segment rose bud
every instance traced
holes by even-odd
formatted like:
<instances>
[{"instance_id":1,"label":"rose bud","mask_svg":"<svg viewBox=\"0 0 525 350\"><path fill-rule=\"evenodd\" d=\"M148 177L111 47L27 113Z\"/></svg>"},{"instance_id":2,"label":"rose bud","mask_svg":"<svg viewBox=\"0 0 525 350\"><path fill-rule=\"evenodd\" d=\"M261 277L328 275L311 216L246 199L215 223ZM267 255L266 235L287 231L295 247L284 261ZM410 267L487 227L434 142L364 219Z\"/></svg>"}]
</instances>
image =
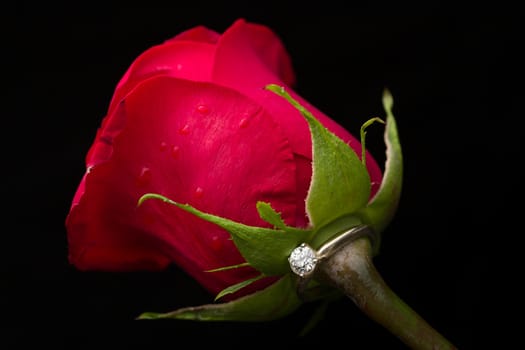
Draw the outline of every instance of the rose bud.
<instances>
[{"instance_id":1,"label":"rose bud","mask_svg":"<svg viewBox=\"0 0 525 350\"><path fill-rule=\"evenodd\" d=\"M289 56L279 38L267 27L242 20L237 21L221 35L202 26L188 30L146 51L135 60L117 86L106 115L86 158L87 170L78 188L66 220L70 262L81 270L125 271L163 269L173 262L219 298L229 301L184 307L170 312L143 312L137 319L171 318L204 321L265 321L287 316L305 302L324 299L301 333L305 334L319 320L325 306L337 297L347 296L371 319L382 325L411 349L456 349L454 345L432 327L390 289L372 263L372 258L377 254L382 232L395 214L401 193L403 173L403 157L393 111L393 98L386 88L382 97L387 120L375 117L361 125L360 141L293 91L294 75ZM385 124L386 161L383 173L365 148L365 129L376 120Z\"/></svg>"},{"instance_id":2,"label":"rose bud","mask_svg":"<svg viewBox=\"0 0 525 350\"><path fill-rule=\"evenodd\" d=\"M69 250L69 261L80 270L121 271L162 270L172 263L184 270L213 295L228 287L260 275L251 265L214 272L210 270L243 264L245 260L225 229L177 207L153 200L137 207L138 200L146 193L158 193L204 212L255 227L271 227L258 213L257 202L268 203L289 227L308 228L311 224L306 213L305 203L312 176L312 142L308 124L300 113L287 101L264 88L269 84L284 86L293 98L308 109L322 125L351 147L360 158L362 152L361 143L345 129L294 92L294 73L289 54L276 34L266 27L239 19L221 34L202 26L187 30L139 55L118 83L107 112L86 157L86 171L74 196L66 222ZM382 172L376 161L367 153L365 158L371 186L370 199L374 196L382 179ZM229 296L233 299L264 288L277 280L274 275L259 280Z\"/></svg>"}]
</instances>

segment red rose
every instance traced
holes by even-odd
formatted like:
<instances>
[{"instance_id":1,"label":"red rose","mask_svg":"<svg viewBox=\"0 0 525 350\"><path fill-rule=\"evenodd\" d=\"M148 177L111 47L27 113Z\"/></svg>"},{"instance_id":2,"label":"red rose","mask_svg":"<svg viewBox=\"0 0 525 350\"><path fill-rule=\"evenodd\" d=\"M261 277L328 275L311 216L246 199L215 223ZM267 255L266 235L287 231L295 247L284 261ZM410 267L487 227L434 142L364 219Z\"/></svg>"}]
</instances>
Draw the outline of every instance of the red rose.
<instances>
[{"instance_id":1,"label":"red rose","mask_svg":"<svg viewBox=\"0 0 525 350\"><path fill-rule=\"evenodd\" d=\"M259 217L256 207L258 201L269 202L289 226L306 227L305 201L312 174L312 158L311 137L307 123L297 110L283 99L264 88L269 83L282 85L326 127L350 145L360 157L361 144L343 128L292 91L294 76L289 56L278 37L268 27L238 20L221 35L202 26L195 27L147 50L136 59L118 84L106 115L86 158L87 170L74 197L66 222L70 262L80 270L126 271L164 269L170 262L178 265L213 294L231 285L258 275L251 267L215 272L205 270L243 263L243 259L226 231L178 208L156 201L150 201L137 208L137 200L147 192L160 193L181 203L188 203L202 211L254 226L269 226ZM372 197L377 190L382 174L375 160L367 154L367 166L372 182ZM264 279L236 294L244 294L272 283L272 279Z\"/></svg>"}]
</instances>

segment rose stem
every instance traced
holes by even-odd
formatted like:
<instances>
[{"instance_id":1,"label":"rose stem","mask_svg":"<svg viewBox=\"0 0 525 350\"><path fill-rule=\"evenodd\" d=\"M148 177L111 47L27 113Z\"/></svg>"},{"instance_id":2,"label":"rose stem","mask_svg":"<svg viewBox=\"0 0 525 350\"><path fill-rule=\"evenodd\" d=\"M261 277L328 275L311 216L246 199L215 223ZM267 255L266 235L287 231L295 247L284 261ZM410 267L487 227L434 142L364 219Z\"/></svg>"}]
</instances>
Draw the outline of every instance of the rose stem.
<instances>
[{"instance_id":1,"label":"rose stem","mask_svg":"<svg viewBox=\"0 0 525 350\"><path fill-rule=\"evenodd\" d=\"M370 242L366 237L354 241L343 247L320 265L318 269L318 277L334 285L342 291L369 317L383 326L396 336L406 345L414 350L439 349L455 349L457 348L433 328L390 289L373 265L371 257L371 247Z\"/></svg>"}]
</instances>

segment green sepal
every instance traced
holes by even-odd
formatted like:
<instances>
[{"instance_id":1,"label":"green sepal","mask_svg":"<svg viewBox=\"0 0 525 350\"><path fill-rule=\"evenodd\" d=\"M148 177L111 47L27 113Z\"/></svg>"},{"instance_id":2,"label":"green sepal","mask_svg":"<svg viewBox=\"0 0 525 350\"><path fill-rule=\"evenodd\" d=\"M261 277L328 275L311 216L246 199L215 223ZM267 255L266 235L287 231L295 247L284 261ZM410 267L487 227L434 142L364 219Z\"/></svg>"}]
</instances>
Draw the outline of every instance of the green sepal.
<instances>
[{"instance_id":1,"label":"green sepal","mask_svg":"<svg viewBox=\"0 0 525 350\"><path fill-rule=\"evenodd\" d=\"M313 230L307 229L303 229L286 225L286 224L282 218L280 213L274 210L269 203L259 201L256 206L260 217L265 221L272 225L276 229L286 232L294 233L302 236L304 241L307 241L312 234Z\"/></svg>"},{"instance_id":2,"label":"green sepal","mask_svg":"<svg viewBox=\"0 0 525 350\"><path fill-rule=\"evenodd\" d=\"M250 265L257 270L267 276L282 275L290 272L289 264L287 259L291 251L306 239L310 231L304 230L286 231L246 225L224 218L203 212L188 204L184 204L178 203L162 195L153 193L147 193L139 199L138 205L149 199L157 199L175 206L209 222L213 223L224 229L230 233L235 244L241 254Z\"/></svg>"},{"instance_id":3,"label":"green sepal","mask_svg":"<svg viewBox=\"0 0 525 350\"><path fill-rule=\"evenodd\" d=\"M307 110L301 105L280 86L271 83L266 88L289 101L301 113L308 123L311 132L312 142L313 173L306 201L306 210L311 224L315 227L319 227L342 216L354 213L366 205L369 199L371 186L369 174L366 168L351 147L338 137L327 129Z\"/></svg>"},{"instance_id":4,"label":"green sepal","mask_svg":"<svg viewBox=\"0 0 525 350\"><path fill-rule=\"evenodd\" d=\"M314 329L317 324L325 318L327 309L332 300L331 300L326 299L321 301L319 305L315 308L314 312L310 317L308 321L301 330L299 334L301 337L305 336L313 329Z\"/></svg>"},{"instance_id":5,"label":"green sepal","mask_svg":"<svg viewBox=\"0 0 525 350\"><path fill-rule=\"evenodd\" d=\"M361 219L357 216L353 214L345 215L332 221L317 229L315 231L313 239L309 243L310 246L315 249L319 249L321 245L330 240L341 234L351 228L362 224Z\"/></svg>"},{"instance_id":6,"label":"green sepal","mask_svg":"<svg viewBox=\"0 0 525 350\"><path fill-rule=\"evenodd\" d=\"M383 124L385 124L385 123L382 119L378 117L375 117L368 120L361 126L360 131L360 141L362 149L361 154L361 160L363 165L366 166L366 144L365 146L366 139L366 135L367 133L366 128L375 122L379 122Z\"/></svg>"},{"instance_id":7,"label":"green sepal","mask_svg":"<svg viewBox=\"0 0 525 350\"><path fill-rule=\"evenodd\" d=\"M269 321L281 318L290 314L298 308L302 303L296 294L295 287L291 274L287 274L271 285L264 289L229 302L213 304L208 304L192 307L187 307L166 313L161 313L147 312L140 315L137 319L179 319L199 321Z\"/></svg>"},{"instance_id":8,"label":"green sepal","mask_svg":"<svg viewBox=\"0 0 525 350\"><path fill-rule=\"evenodd\" d=\"M226 295L234 293L247 286L256 281L261 279L265 277L262 273L261 275L255 277L238 283L230 286L224 289L216 295L215 300L216 301Z\"/></svg>"},{"instance_id":9,"label":"green sepal","mask_svg":"<svg viewBox=\"0 0 525 350\"><path fill-rule=\"evenodd\" d=\"M259 201L256 205L259 215L263 220L274 226L274 228L284 230L287 226L283 220L280 213L276 212L271 206L270 204L265 202Z\"/></svg>"},{"instance_id":10,"label":"green sepal","mask_svg":"<svg viewBox=\"0 0 525 350\"><path fill-rule=\"evenodd\" d=\"M392 111L393 105L393 99L389 90L385 89L383 95L383 106L386 113L386 126L384 135L386 147L386 156L385 169L382 182L378 191L367 206L360 211L361 216L364 222L372 227L376 232L380 233L385 229L392 219L397 209L402 189L403 167L403 157L395 119Z\"/></svg>"},{"instance_id":11,"label":"green sepal","mask_svg":"<svg viewBox=\"0 0 525 350\"><path fill-rule=\"evenodd\" d=\"M250 264L246 262L242 263L233 265L226 266L208 270L205 270L205 272L216 272L228 270L235 269L243 267L250 266Z\"/></svg>"}]
</instances>

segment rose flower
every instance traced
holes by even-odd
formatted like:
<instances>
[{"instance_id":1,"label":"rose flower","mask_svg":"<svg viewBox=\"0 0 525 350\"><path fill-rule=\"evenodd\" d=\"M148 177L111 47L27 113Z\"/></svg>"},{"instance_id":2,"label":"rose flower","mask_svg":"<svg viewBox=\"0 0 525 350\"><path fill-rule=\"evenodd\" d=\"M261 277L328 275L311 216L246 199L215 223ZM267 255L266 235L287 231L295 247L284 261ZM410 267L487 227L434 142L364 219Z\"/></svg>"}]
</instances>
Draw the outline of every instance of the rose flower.
<instances>
[{"instance_id":1,"label":"rose flower","mask_svg":"<svg viewBox=\"0 0 525 350\"><path fill-rule=\"evenodd\" d=\"M268 227L268 223L260 218L255 205L260 201L270 203L287 225L302 228L309 226L304 204L312 176L312 142L307 122L292 105L264 88L268 84L284 85L292 96L310 111L329 130L345 142L360 156L361 144L354 136L294 92L294 73L289 55L279 38L269 28L240 19L221 34L202 26L197 26L146 50L131 65L117 85L109 107L86 158L86 172L79 185L66 220L69 249L69 261L79 270L123 271L160 270L174 263L189 274L211 293L215 294L229 286L257 275L257 271L250 266L211 273L206 271L245 262L227 231L178 208L153 201L147 205L137 206L137 201L145 192L160 193L181 203L188 203L199 210L252 226ZM367 153L366 164L372 185L371 196L376 192L383 175L375 160ZM265 278L235 293L234 298L269 285L275 279Z\"/></svg>"}]
</instances>

